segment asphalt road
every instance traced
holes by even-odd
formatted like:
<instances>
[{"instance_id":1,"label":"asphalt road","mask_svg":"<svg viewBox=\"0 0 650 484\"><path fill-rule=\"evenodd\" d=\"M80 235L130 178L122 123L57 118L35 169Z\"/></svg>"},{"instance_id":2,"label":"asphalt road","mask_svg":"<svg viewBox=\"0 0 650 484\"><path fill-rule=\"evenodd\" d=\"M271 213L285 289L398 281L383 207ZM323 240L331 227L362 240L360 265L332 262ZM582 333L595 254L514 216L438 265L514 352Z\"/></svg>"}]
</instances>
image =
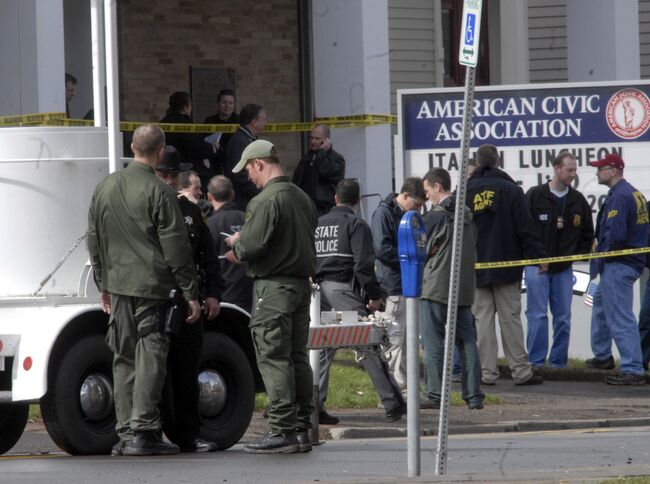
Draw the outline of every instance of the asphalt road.
<instances>
[{"instance_id":1,"label":"asphalt road","mask_svg":"<svg viewBox=\"0 0 650 484\"><path fill-rule=\"evenodd\" d=\"M5 483L140 483L179 483L258 482L271 483L322 482L398 482L406 480L407 458L406 439L387 439L329 441L308 454L256 456L244 453L239 445L225 452L150 458L73 457L56 452L44 455L20 455L15 448L11 455L0 456L0 482ZM542 432L459 435L450 437L447 472L443 480L502 481L578 479L625 475L650 475L650 427ZM423 438L422 443L422 482L434 480L434 455L436 442L434 438ZM33 448L43 436L28 432L25 437Z\"/></svg>"}]
</instances>

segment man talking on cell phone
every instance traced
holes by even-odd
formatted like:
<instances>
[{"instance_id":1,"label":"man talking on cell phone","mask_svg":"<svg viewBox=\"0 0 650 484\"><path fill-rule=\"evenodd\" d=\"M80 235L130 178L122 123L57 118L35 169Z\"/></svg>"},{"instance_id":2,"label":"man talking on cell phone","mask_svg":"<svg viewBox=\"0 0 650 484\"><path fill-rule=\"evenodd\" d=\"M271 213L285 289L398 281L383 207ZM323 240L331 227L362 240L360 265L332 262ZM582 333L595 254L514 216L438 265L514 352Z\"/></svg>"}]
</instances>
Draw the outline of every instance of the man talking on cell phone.
<instances>
[{"instance_id":1,"label":"man talking on cell phone","mask_svg":"<svg viewBox=\"0 0 650 484\"><path fill-rule=\"evenodd\" d=\"M336 185L345 178L345 161L342 155L334 150L330 138L330 128L326 125L316 125L312 130L310 136L310 148L301 159L293 175L293 183L300 187L313 201L317 209L319 217L329 212L335 204L334 198Z\"/></svg>"}]
</instances>

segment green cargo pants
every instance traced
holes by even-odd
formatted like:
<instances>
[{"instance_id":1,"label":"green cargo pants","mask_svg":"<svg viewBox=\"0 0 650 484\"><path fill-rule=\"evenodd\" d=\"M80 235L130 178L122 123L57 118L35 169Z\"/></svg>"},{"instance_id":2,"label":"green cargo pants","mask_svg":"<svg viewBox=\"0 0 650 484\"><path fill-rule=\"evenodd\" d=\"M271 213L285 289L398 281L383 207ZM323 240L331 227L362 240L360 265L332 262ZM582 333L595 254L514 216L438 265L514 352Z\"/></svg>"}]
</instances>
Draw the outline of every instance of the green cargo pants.
<instances>
[{"instance_id":1,"label":"green cargo pants","mask_svg":"<svg viewBox=\"0 0 650 484\"><path fill-rule=\"evenodd\" d=\"M114 354L113 362L114 398L117 420L116 430L121 440L131 440L134 431L161 430L159 407L167 368L167 356L170 344L168 336L158 333L155 312L151 309L166 301L111 294L112 307L107 336L107 344ZM138 332L149 334L138 339ZM149 314L145 318L140 317L145 311Z\"/></svg>"},{"instance_id":2,"label":"green cargo pants","mask_svg":"<svg viewBox=\"0 0 650 484\"><path fill-rule=\"evenodd\" d=\"M305 430L311 428L310 417L314 409L312 392L313 380L307 349L309 325L310 287L307 279L286 278L278 279L256 279L254 286L254 309L250 324L252 337L256 350L258 367L262 376L270 403L269 414L269 426L271 431L284 434L298 430Z\"/></svg>"}]
</instances>

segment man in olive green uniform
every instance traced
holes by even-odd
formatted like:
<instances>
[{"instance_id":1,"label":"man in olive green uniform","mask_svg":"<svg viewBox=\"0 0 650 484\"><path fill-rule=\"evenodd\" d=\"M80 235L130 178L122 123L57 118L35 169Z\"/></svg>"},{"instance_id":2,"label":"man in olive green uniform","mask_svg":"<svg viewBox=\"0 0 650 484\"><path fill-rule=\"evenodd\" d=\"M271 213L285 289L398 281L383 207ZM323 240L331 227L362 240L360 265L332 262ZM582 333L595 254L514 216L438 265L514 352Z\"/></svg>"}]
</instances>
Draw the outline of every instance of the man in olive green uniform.
<instances>
[{"instance_id":1,"label":"man in olive green uniform","mask_svg":"<svg viewBox=\"0 0 650 484\"><path fill-rule=\"evenodd\" d=\"M178 453L178 446L162 442L159 406L165 376L169 339L163 327L171 290L179 286L189 304L187 323L193 323L199 316L197 277L191 255L191 249L175 192L155 176L154 171L162 156L165 142L164 133L155 125L143 125L134 132L132 146L136 158L127 168L111 174L96 187L89 211L88 248L103 309L110 316L106 342L114 354L113 367L115 409L118 423L116 427L120 440L113 450L113 455L149 455Z\"/></svg>"},{"instance_id":2,"label":"man in olive green uniform","mask_svg":"<svg viewBox=\"0 0 650 484\"><path fill-rule=\"evenodd\" d=\"M248 203L243 230L225 240L232 248L235 256L246 265L247 274L255 279L253 304L254 308L250 324L259 367L270 402L269 417L270 432L263 438L244 447L245 451L253 453L281 453L306 452L311 450L308 432L313 405L312 396L312 374L306 349L309 327L310 286L309 279L315 271L314 231L317 225L317 213L312 201L286 176L278 160L275 148L269 141L257 140L247 146L233 172L237 173L245 168L251 181L263 191Z\"/></svg>"}]
</instances>

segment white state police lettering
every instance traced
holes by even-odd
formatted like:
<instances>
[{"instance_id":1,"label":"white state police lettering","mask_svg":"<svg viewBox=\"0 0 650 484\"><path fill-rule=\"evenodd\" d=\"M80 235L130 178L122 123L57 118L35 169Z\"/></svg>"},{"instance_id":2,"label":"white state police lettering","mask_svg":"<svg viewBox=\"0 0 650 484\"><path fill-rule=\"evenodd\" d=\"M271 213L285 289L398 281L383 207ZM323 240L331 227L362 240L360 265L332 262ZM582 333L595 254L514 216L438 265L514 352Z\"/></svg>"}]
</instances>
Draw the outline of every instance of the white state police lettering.
<instances>
[{"instance_id":1,"label":"white state police lettering","mask_svg":"<svg viewBox=\"0 0 650 484\"><path fill-rule=\"evenodd\" d=\"M339 227L338 225L326 225L317 227L315 231L315 246L317 255L324 255L336 253L338 251L339 247L338 233Z\"/></svg>"}]
</instances>

